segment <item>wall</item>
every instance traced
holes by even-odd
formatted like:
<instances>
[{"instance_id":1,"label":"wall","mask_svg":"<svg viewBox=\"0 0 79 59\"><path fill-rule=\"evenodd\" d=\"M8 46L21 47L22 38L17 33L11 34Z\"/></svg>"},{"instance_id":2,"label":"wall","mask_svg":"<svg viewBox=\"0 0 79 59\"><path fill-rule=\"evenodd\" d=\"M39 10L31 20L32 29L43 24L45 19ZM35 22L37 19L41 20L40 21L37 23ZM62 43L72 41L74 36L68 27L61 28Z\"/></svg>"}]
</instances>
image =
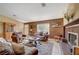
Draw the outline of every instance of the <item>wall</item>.
<instances>
[{"instance_id":1,"label":"wall","mask_svg":"<svg viewBox=\"0 0 79 59\"><path fill-rule=\"evenodd\" d=\"M35 32L36 34L37 30L37 23L35 22L30 22L32 23L28 23L29 27L29 34L34 35Z\"/></svg>"},{"instance_id":2,"label":"wall","mask_svg":"<svg viewBox=\"0 0 79 59\"><path fill-rule=\"evenodd\" d=\"M32 33L33 36L35 32L36 34L37 30L37 24L48 23L49 23L50 27L49 25L50 36L49 34L50 38L53 38L54 35L63 35L64 31L63 30L63 18L58 18L60 19L52 19L44 21L40 21L27 23L24 24L29 24L29 33ZM58 24L60 26L62 27L54 27L53 29L52 25L54 24ZM32 26L32 30L34 31L30 31L30 30Z\"/></svg>"},{"instance_id":3,"label":"wall","mask_svg":"<svg viewBox=\"0 0 79 59\"><path fill-rule=\"evenodd\" d=\"M78 46L75 47L74 53L78 55L79 55L79 4L75 3L77 4L73 4L71 5L70 3L70 7L71 6L74 7L73 12L75 8L75 13L73 19L72 18L70 22L65 22L64 20L65 28L65 38L68 39L68 32L78 33ZM68 11L72 9L69 7L69 8ZM74 27L74 25L75 25L75 26Z\"/></svg>"},{"instance_id":4,"label":"wall","mask_svg":"<svg viewBox=\"0 0 79 59\"><path fill-rule=\"evenodd\" d=\"M51 20L50 23L50 35L51 39L54 35L63 35L64 34L63 23L63 19L58 19L54 20ZM51 26L55 23L59 25L59 27L53 27Z\"/></svg>"},{"instance_id":5,"label":"wall","mask_svg":"<svg viewBox=\"0 0 79 59\"><path fill-rule=\"evenodd\" d=\"M5 31L9 28L9 24L14 26L14 32L23 32L23 28L24 24L20 22L10 18L5 16L0 16L0 23L3 23L1 24L0 25L0 37L3 37L9 41L12 41L11 37L12 33L13 32L9 32Z\"/></svg>"},{"instance_id":6,"label":"wall","mask_svg":"<svg viewBox=\"0 0 79 59\"><path fill-rule=\"evenodd\" d=\"M4 36L3 35L2 32L3 34L3 23L0 22L0 37Z\"/></svg>"},{"instance_id":7,"label":"wall","mask_svg":"<svg viewBox=\"0 0 79 59\"><path fill-rule=\"evenodd\" d=\"M23 23L20 22L10 18L5 16L0 16L0 22L4 22L8 23L15 24L14 31L18 32L22 31L20 32L23 32Z\"/></svg>"},{"instance_id":8,"label":"wall","mask_svg":"<svg viewBox=\"0 0 79 59\"><path fill-rule=\"evenodd\" d=\"M64 25L65 25L75 20L79 18L79 3L70 3L68 6L68 8L66 12L67 13L69 14L67 15L72 15L70 14L74 13L74 17L72 19L71 18L69 22L64 18Z\"/></svg>"},{"instance_id":9,"label":"wall","mask_svg":"<svg viewBox=\"0 0 79 59\"><path fill-rule=\"evenodd\" d=\"M77 33L78 34L78 40L76 44L78 44L78 45L76 45L75 50L73 51L75 55L79 55L79 25L78 26L72 26L72 25L66 26L66 28L65 28L65 37L68 40L68 32L73 32L73 33ZM77 21L79 23L79 20ZM72 27L69 27L69 26L72 26ZM74 22L75 23L75 22ZM76 25L76 24L75 25Z\"/></svg>"},{"instance_id":10,"label":"wall","mask_svg":"<svg viewBox=\"0 0 79 59\"><path fill-rule=\"evenodd\" d=\"M67 9L68 13L70 9L71 10L73 11L71 12L75 11L75 14L71 22L67 22L65 26L66 27L74 25L79 24L79 4L77 3L73 4L70 4L69 8L70 7L68 10ZM74 32L79 34L79 30L78 32L79 28L79 26L75 26L77 27L72 27L64 29L66 30L65 33L66 33L65 36L67 39L67 32ZM72 9L71 7L72 6Z\"/></svg>"},{"instance_id":11,"label":"wall","mask_svg":"<svg viewBox=\"0 0 79 59\"><path fill-rule=\"evenodd\" d=\"M68 38L68 32L78 33L78 44L79 42L79 26L75 26L75 27L66 28L65 32L66 30L65 35L65 37Z\"/></svg>"},{"instance_id":12,"label":"wall","mask_svg":"<svg viewBox=\"0 0 79 59\"><path fill-rule=\"evenodd\" d=\"M24 24L24 29L23 33L26 35L30 34L29 33L29 25L27 23L25 26Z\"/></svg>"}]
</instances>

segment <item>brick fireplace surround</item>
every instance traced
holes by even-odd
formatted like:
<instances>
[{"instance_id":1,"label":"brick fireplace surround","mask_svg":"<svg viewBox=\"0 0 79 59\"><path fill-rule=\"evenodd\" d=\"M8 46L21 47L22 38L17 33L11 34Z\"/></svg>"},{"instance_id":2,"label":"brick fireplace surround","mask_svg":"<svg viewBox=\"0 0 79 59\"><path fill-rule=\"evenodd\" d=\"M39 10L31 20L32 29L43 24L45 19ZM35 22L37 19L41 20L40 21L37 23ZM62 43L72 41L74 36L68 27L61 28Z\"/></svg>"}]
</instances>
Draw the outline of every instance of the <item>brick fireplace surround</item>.
<instances>
[{"instance_id":1,"label":"brick fireplace surround","mask_svg":"<svg viewBox=\"0 0 79 59\"><path fill-rule=\"evenodd\" d=\"M73 33L77 33L78 35L77 41L78 41L77 43L78 45L77 44L74 48L74 53L75 55L79 55L79 25L79 19L76 20L70 23L65 26L65 38L68 39L68 34L69 32Z\"/></svg>"}]
</instances>

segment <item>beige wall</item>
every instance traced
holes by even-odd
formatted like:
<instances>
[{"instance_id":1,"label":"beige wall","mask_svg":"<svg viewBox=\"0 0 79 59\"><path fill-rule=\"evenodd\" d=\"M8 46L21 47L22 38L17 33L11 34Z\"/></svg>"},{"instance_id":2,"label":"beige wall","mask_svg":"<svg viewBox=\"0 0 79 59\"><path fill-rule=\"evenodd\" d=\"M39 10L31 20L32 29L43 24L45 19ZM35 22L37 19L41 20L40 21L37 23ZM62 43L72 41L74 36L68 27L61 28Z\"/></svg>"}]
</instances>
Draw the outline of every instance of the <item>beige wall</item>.
<instances>
[{"instance_id":1,"label":"beige wall","mask_svg":"<svg viewBox=\"0 0 79 59\"><path fill-rule=\"evenodd\" d=\"M29 25L27 23L24 27L24 31L23 31L25 35L28 35L29 33Z\"/></svg>"},{"instance_id":2,"label":"beige wall","mask_svg":"<svg viewBox=\"0 0 79 59\"><path fill-rule=\"evenodd\" d=\"M17 22L15 28L14 26L14 31L17 32L23 32L23 23Z\"/></svg>"},{"instance_id":3,"label":"beige wall","mask_svg":"<svg viewBox=\"0 0 79 59\"><path fill-rule=\"evenodd\" d=\"M76 5L76 10L74 18L74 20L79 18L79 4Z\"/></svg>"},{"instance_id":4,"label":"beige wall","mask_svg":"<svg viewBox=\"0 0 79 59\"><path fill-rule=\"evenodd\" d=\"M0 37L2 37L3 30L3 26L1 22L0 24Z\"/></svg>"},{"instance_id":5,"label":"beige wall","mask_svg":"<svg viewBox=\"0 0 79 59\"><path fill-rule=\"evenodd\" d=\"M8 23L15 24L14 31L18 32L22 31L20 32L23 32L23 23L20 22L10 18L5 16L0 16L0 22L4 22Z\"/></svg>"},{"instance_id":6,"label":"beige wall","mask_svg":"<svg viewBox=\"0 0 79 59\"><path fill-rule=\"evenodd\" d=\"M74 17L73 18L72 20L71 18L69 22L71 22L79 18L79 3L72 3L71 5L70 3L66 12L67 13L70 15L73 13L75 13ZM65 18L64 21L64 25L68 24L68 22Z\"/></svg>"},{"instance_id":7,"label":"beige wall","mask_svg":"<svg viewBox=\"0 0 79 59\"><path fill-rule=\"evenodd\" d=\"M71 7L70 6L74 7L74 9L72 9L74 11L75 10L75 15L74 16L73 19L71 19L72 21L70 21L72 23L68 24L69 23L64 20L64 24L68 24L68 25L66 25L66 28L65 28L65 38L68 39L68 32L77 33L78 34L78 40L77 40L77 43L78 45L77 44L74 50L75 55L79 55L79 26L72 26L73 24L76 25L79 24L79 3L78 4L76 3L75 4L70 4L68 11L71 10ZM72 27L68 27L68 26L72 26ZM76 20L74 21L74 20ZM69 12L70 13L70 12ZM73 21L73 22L72 22Z\"/></svg>"}]
</instances>

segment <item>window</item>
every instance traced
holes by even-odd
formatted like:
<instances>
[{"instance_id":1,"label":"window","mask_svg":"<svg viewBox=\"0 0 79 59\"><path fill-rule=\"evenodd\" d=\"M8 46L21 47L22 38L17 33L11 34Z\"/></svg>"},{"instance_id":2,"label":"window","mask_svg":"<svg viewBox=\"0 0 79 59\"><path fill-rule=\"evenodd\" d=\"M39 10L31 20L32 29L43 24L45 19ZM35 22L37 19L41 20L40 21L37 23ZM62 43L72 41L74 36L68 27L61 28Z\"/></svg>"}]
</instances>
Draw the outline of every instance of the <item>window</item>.
<instances>
[{"instance_id":1,"label":"window","mask_svg":"<svg viewBox=\"0 0 79 59\"><path fill-rule=\"evenodd\" d=\"M44 23L42 24L37 24L37 32L45 32L43 33L48 32L49 35L49 23Z\"/></svg>"}]
</instances>

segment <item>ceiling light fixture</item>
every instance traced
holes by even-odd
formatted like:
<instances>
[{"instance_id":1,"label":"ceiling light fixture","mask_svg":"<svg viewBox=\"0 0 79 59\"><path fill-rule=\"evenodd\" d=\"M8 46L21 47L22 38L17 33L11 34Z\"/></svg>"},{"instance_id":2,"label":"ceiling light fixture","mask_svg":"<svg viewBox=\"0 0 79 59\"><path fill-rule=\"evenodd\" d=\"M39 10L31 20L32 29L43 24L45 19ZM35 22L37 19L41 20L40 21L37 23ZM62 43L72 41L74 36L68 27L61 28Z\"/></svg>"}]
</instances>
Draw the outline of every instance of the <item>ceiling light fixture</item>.
<instances>
[{"instance_id":1,"label":"ceiling light fixture","mask_svg":"<svg viewBox=\"0 0 79 59\"><path fill-rule=\"evenodd\" d=\"M12 16L17 16L15 14Z\"/></svg>"},{"instance_id":2,"label":"ceiling light fixture","mask_svg":"<svg viewBox=\"0 0 79 59\"><path fill-rule=\"evenodd\" d=\"M46 6L46 3L41 3L41 6L44 7Z\"/></svg>"}]
</instances>

